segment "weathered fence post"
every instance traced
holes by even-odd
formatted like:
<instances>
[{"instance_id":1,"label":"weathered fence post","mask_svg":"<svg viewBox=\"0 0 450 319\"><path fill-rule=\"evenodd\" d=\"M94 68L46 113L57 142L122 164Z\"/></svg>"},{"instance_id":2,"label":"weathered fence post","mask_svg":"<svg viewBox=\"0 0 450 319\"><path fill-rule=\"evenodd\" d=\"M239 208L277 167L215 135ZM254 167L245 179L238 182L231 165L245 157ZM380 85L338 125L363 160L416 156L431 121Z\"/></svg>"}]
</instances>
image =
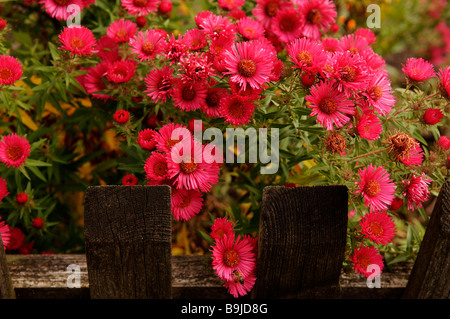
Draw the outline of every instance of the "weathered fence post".
<instances>
[{"instance_id":1,"label":"weathered fence post","mask_svg":"<svg viewBox=\"0 0 450 319\"><path fill-rule=\"evenodd\" d=\"M15 299L15 294L10 275L6 259L5 252L2 240L0 235L0 299Z\"/></svg>"},{"instance_id":2,"label":"weathered fence post","mask_svg":"<svg viewBox=\"0 0 450 319\"><path fill-rule=\"evenodd\" d=\"M348 189L344 186L332 186L300 187L290 188L278 186L269 186L264 189L263 194L258 241L258 250L256 280L253 298L335 298L339 296L339 279L345 252L348 216Z\"/></svg>"},{"instance_id":3,"label":"weathered fence post","mask_svg":"<svg viewBox=\"0 0 450 319\"><path fill-rule=\"evenodd\" d=\"M86 257L91 298L100 299L166 299L171 298L171 288L172 284L171 263L171 191L169 186L123 186L101 186L89 187L86 192L85 201L85 235Z\"/></svg>"},{"instance_id":4,"label":"weathered fence post","mask_svg":"<svg viewBox=\"0 0 450 319\"><path fill-rule=\"evenodd\" d=\"M447 181L442 187L436 202L428 224L426 230L417 258L415 262L403 296L403 298L412 299L446 299L450 298L450 181Z\"/></svg>"}]
</instances>

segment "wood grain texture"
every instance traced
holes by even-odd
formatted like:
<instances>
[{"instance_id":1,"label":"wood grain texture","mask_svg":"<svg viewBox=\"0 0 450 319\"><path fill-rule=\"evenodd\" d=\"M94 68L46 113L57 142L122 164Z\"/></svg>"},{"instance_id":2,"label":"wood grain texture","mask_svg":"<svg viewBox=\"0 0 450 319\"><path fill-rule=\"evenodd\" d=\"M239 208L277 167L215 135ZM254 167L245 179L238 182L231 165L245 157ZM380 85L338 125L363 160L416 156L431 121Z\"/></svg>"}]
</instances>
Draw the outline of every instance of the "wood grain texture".
<instances>
[{"instance_id":1,"label":"wood grain texture","mask_svg":"<svg viewBox=\"0 0 450 319\"><path fill-rule=\"evenodd\" d=\"M82 254L33 255L6 255L7 261L15 291L18 299L86 299L90 298L86 256ZM207 256L195 255L174 255L172 259L172 299L179 299L234 299L208 265ZM392 269L386 269L381 276L381 288L369 289L366 284L367 278L361 275L340 273L341 299L399 299L402 295L407 283L413 264L409 263L399 263L392 265ZM68 288L67 283L68 276L67 267L72 264L79 265L80 269L80 288ZM241 298L248 299L249 295Z\"/></svg>"},{"instance_id":2,"label":"wood grain texture","mask_svg":"<svg viewBox=\"0 0 450 319\"><path fill-rule=\"evenodd\" d=\"M298 187L290 188L279 186L269 186L264 189L261 209L256 278L257 278L253 292L254 298L334 298L339 296L339 279L345 252L348 216L348 197L347 188L343 186Z\"/></svg>"},{"instance_id":3,"label":"wood grain texture","mask_svg":"<svg viewBox=\"0 0 450 319\"><path fill-rule=\"evenodd\" d=\"M403 298L410 299L450 299L450 181L447 181L442 187L428 223L424 237L407 286L404 293Z\"/></svg>"},{"instance_id":4,"label":"wood grain texture","mask_svg":"<svg viewBox=\"0 0 450 319\"><path fill-rule=\"evenodd\" d=\"M9 267L8 267L5 254L5 251L2 240L0 235L0 299L14 299L15 297L14 289L12 283L9 271Z\"/></svg>"},{"instance_id":5,"label":"wood grain texture","mask_svg":"<svg viewBox=\"0 0 450 319\"><path fill-rule=\"evenodd\" d=\"M86 192L85 203L85 233L86 255L91 299L107 299L111 298L124 299L140 299L171 298L171 213L171 191L169 186L123 186L101 186L89 187Z\"/></svg>"}]
</instances>

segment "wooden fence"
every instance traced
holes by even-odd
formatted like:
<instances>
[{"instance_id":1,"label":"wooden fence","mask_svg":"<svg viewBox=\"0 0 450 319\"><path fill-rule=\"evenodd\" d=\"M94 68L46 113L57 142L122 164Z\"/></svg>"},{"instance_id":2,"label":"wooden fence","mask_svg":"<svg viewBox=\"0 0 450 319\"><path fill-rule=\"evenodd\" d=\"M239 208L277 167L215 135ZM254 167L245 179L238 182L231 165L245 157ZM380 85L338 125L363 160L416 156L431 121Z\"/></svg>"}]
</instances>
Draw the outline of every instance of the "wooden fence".
<instances>
[{"instance_id":1,"label":"wooden fence","mask_svg":"<svg viewBox=\"0 0 450 319\"><path fill-rule=\"evenodd\" d=\"M86 255L6 255L0 246L0 298L48 298L139 299L232 298L212 270L205 256L171 256L171 227L170 186L99 186L88 188L85 199L85 233ZM358 275L347 275L342 272L347 232L347 188L340 186L297 187L291 188L273 186L264 188L262 201L257 262L256 283L250 295L243 297L257 299L362 298L379 299L421 298L450 299L450 183L446 181L436 202L416 262L396 264L392 272L384 271L381 277L381 288L368 288L366 278Z\"/></svg>"}]
</instances>

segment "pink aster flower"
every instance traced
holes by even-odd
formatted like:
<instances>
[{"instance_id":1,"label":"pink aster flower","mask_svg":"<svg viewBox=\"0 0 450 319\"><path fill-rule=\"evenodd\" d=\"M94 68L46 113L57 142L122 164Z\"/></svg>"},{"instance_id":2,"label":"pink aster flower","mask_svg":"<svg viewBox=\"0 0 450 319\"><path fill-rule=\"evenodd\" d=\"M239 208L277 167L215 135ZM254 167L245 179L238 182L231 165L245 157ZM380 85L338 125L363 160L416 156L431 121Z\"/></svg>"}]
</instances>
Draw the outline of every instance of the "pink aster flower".
<instances>
[{"instance_id":1,"label":"pink aster flower","mask_svg":"<svg viewBox=\"0 0 450 319\"><path fill-rule=\"evenodd\" d=\"M5 135L0 142L0 161L6 164L7 167L11 167L18 168L23 165L30 154L31 149L28 140L24 137L20 137L15 133L13 134Z\"/></svg>"},{"instance_id":2,"label":"pink aster flower","mask_svg":"<svg viewBox=\"0 0 450 319\"><path fill-rule=\"evenodd\" d=\"M424 113L422 118L425 124L432 125L439 123L444 116L443 111L442 113L441 109L433 108L428 108Z\"/></svg>"},{"instance_id":3,"label":"pink aster flower","mask_svg":"<svg viewBox=\"0 0 450 319\"><path fill-rule=\"evenodd\" d=\"M138 133L137 142L143 149L148 150L153 150L156 146L157 142L155 138L157 136L157 132L151 129L147 128L142 130Z\"/></svg>"},{"instance_id":4,"label":"pink aster flower","mask_svg":"<svg viewBox=\"0 0 450 319\"><path fill-rule=\"evenodd\" d=\"M153 14L157 11L160 1L161 0L121 0L122 6L127 10L130 15L141 16L146 16L149 14Z\"/></svg>"},{"instance_id":5,"label":"pink aster flower","mask_svg":"<svg viewBox=\"0 0 450 319\"><path fill-rule=\"evenodd\" d=\"M256 20L250 17L245 17L243 18L238 20L236 24L237 30L245 39L250 40L258 39L259 38L264 37L265 32L264 28L262 24Z\"/></svg>"},{"instance_id":6,"label":"pink aster flower","mask_svg":"<svg viewBox=\"0 0 450 319\"><path fill-rule=\"evenodd\" d=\"M138 180L137 177L132 174L126 174L122 179L122 185L129 186L133 186L138 184Z\"/></svg>"},{"instance_id":7,"label":"pink aster flower","mask_svg":"<svg viewBox=\"0 0 450 319\"><path fill-rule=\"evenodd\" d=\"M69 28L65 27L58 37L62 45L59 49L67 50L71 52L72 55L76 55L87 56L92 54L96 45L96 40L94 35L91 30L83 26L75 26Z\"/></svg>"},{"instance_id":8,"label":"pink aster flower","mask_svg":"<svg viewBox=\"0 0 450 319\"><path fill-rule=\"evenodd\" d=\"M211 189L213 185L217 183L219 179L219 166L215 163L207 163L203 154L203 148L201 144L192 139L177 144L173 146L170 153L167 157L168 161L169 175L170 179L175 179L175 185L177 189L184 189L197 190L203 192L207 192Z\"/></svg>"},{"instance_id":9,"label":"pink aster flower","mask_svg":"<svg viewBox=\"0 0 450 319\"><path fill-rule=\"evenodd\" d=\"M100 58L107 61L109 63L111 63L121 59L121 57L119 54L119 44L109 37L105 35L103 36L102 36L97 40L95 50Z\"/></svg>"},{"instance_id":10,"label":"pink aster flower","mask_svg":"<svg viewBox=\"0 0 450 319\"><path fill-rule=\"evenodd\" d=\"M221 8L230 10L243 6L245 2L245 0L218 0L219 7Z\"/></svg>"},{"instance_id":11,"label":"pink aster flower","mask_svg":"<svg viewBox=\"0 0 450 319\"><path fill-rule=\"evenodd\" d=\"M135 74L135 70L136 64L134 61L130 60L120 60L115 62L110 65L107 71L107 76L110 82L117 83L122 83L127 82L131 80Z\"/></svg>"},{"instance_id":12,"label":"pink aster flower","mask_svg":"<svg viewBox=\"0 0 450 319\"><path fill-rule=\"evenodd\" d=\"M407 208L410 210L414 210L418 208L422 207L422 203L428 200L430 193L429 189L429 185L433 180L425 178L425 173L423 173L419 176L415 176L415 174L408 180L402 182L405 189L404 194L403 194L407 201Z\"/></svg>"},{"instance_id":13,"label":"pink aster flower","mask_svg":"<svg viewBox=\"0 0 450 319\"><path fill-rule=\"evenodd\" d=\"M335 38L322 38L321 41L322 46L325 51L328 52L332 53L337 52L343 52L343 49L339 40Z\"/></svg>"},{"instance_id":14,"label":"pink aster flower","mask_svg":"<svg viewBox=\"0 0 450 319\"><path fill-rule=\"evenodd\" d=\"M333 126L341 127L351 119L347 115L352 115L356 112L352 101L346 99L345 94L338 91L331 81L326 82L322 82L312 87L309 95L306 96L306 100L311 103L307 106L312 109L310 116L314 116L317 115L317 122L323 125L323 127L329 130L333 130Z\"/></svg>"},{"instance_id":15,"label":"pink aster flower","mask_svg":"<svg viewBox=\"0 0 450 319\"><path fill-rule=\"evenodd\" d=\"M235 82L229 81L228 83L232 94L241 96L249 100L258 100L260 95L263 91L263 88L261 88L255 89L250 86L243 88L241 84Z\"/></svg>"},{"instance_id":16,"label":"pink aster flower","mask_svg":"<svg viewBox=\"0 0 450 319\"><path fill-rule=\"evenodd\" d=\"M152 152L145 162L144 169L146 174L146 178L153 181L162 181L168 179L169 175L168 174L168 166L166 157L164 154L157 152Z\"/></svg>"},{"instance_id":17,"label":"pink aster flower","mask_svg":"<svg viewBox=\"0 0 450 319\"><path fill-rule=\"evenodd\" d=\"M383 57L373 51L373 49L369 46L364 50L359 53L360 57L364 60L368 69L373 72L373 71L382 72L387 78L388 74L388 73L385 67L386 66L386 62L383 58Z\"/></svg>"},{"instance_id":18,"label":"pink aster flower","mask_svg":"<svg viewBox=\"0 0 450 319\"><path fill-rule=\"evenodd\" d=\"M337 52L333 55L332 62L332 72L331 77L337 80L338 84L339 91L349 90L347 92L363 90L367 89L367 69L365 61L357 54L352 54L349 50L344 52Z\"/></svg>"},{"instance_id":19,"label":"pink aster flower","mask_svg":"<svg viewBox=\"0 0 450 319\"><path fill-rule=\"evenodd\" d=\"M193 53L189 52L181 58L178 66L179 72L180 77L183 82L196 82L198 81L202 82L206 81L210 76L214 74L214 69L207 55L201 52L195 52Z\"/></svg>"},{"instance_id":20,"label":"pink aster flower","mask_svg":"<svg viewBox=\"0 0 450 319\"><path fill-rule=\"evenodd\" d=\"M219 15L210 14L204 17L200 22L199 28L203 30L209 37L211 40L219 36L224 36L233 39L236 33L236 28L234 24L226 17Z\"/></svg>"},{"instance_id":21,"label":"pink aster flower","mask_svg":"<svg viewBox=\"0 0 450 319\"><path fill-rule=\"evenodd\" d=\"M10 194L9 193L7 186L7 181L1 177L0 178L0 201L2 201L4 197L5 197Z\"/></svg>"},{"instance_id":22,"label":"pink aster flower","mask_svg":"<svg viewBox=\"0 0 450 319\"><path fill-rule=\"evenodd\" d=\"M376 111L381 115L389 114L395 104L395 100L389 79L385 75L383 72L375 72L370 78L366 90L361 94L366 97L369 104Z\"/></svg>"},{"instance_id":23,"label":"pink aster flower","mask_svg":"<svg viewBox=\"0 0 450 319\"><path fill-rule=\"evenodd\" d=\"M213 268L220 279L228 281L234 281L234 276L233 272L237 270L241 276L245 277L254 271L256 262L251 241L245 240L239 236L236 237L232 236L225 236L217 240L212 248L212 262Z\"/></svg>"},{"instance_id":24,"label":"pink aster flower","mask_svg":"<svg viewBox=\"0 0 450 319\"><path fill-rule=\"evenodd\" d=\"M440 82L439 86L442 95L449 100L450 100L450 66L440 69L437 75Z\"/></svg>"},{"instance_id":25,"label":"pink aster flower","mask_svg":"<svg viewBox=\"0 0 450 319\"><path fill-rule=\"evenodd\" d=\"M198 191L194 190L180 189L174 189L173 191L171 203L172 203L172 213L176 221L187 221L196 215L199 214L203 206L203 202L202 193Z\"/></svg>"},{"instance_id":26,"label":"pink aster flower","mask_svg":"<svg viewBox=\"0 0 450 319\"><path fill-rule=\"evenodd\" d=\"M376 41L376 37L375 33L371 30L366 28L359 28L355 31L355 35L360 36L365 38L369 45L375 43Z\"/></svg>"},{"instance_id":27,"label":"pink aster flower","mask_svg":"<svg viewBox=\"0 0 450 319\"><path fill-rule=\"evenodd\" d=\"M129 41L136 33L138 28L136 24L132 21L123 19L120 19L115 21L109 25L106 32L107 36L114 40L115 42L120 43L124 43Z\"/></svg>"},{"instance_id":28,"label":"pink aster flower","mask_svg":"<svg viewBox=\"0 0 450 319\"><path fill-rule=\"evenodd\" d=\"M253 115L256 105L250 100L246 98L239 95L229 95L221 100L220 105L220 111L221 117L225 119L225 122L232 124L235 126L239 126L248 124Z\"/></svg>"},{"instance_id":29,"label":"pink aster flower","mask_svg":"<svg viewBox=\"0 0 450 319\"><path fill-rule=\"evenodd\" d=\"M83 79L84 80L82 84L86 91L95 98L100 99L104 101L115 98L113 97L115 96L102 93L95 93L97 92L104 91L108 88L105 82L109 82L109 79L107 77L107 72L110 66L108 62L102 62L93 67L89 68Z\"/></svg>"},{"instance_id":30,"label":"pink aster flower","mask_svg":"<svg viewBox=\"0 0 450 319\"><path fill-rule=\"evenodd\" d=\"M151 70L144 80L146 85L146 89L144 92L155 102L165 102L170 95L172 85L174 81L171 67L166 66L161 69L155 69Z\"/></svg>"},{"instance_id":31,"label":"pink aster flower","mask_svg":"<svg viewBox=\"0 0 450 319\"><path fill-rule=\"evenodd\" d=\"M205 101L205 102L202 107L202 111L207 117L216 118L220 116L221 115L220 110L220 103L222 99L229 95L228 89L224 88L217 88L209 87L207 91L207 95Z\"/></svg>"},{"instance_id":32,"label":"pink aster flower","mask_svg":"<svg viewBox=\"0 0 450 319\"><path fill-rule=\"evenodd\" d=\"M25 205L28 201L29 197L27 193L21 192L22 193L18 193L16 197L16 203L20 205Z\"/></svg>"},{"instance_id":33,"label":"pink aster flower","mask_svg":"<svg viewBox=\"0 0 450 319\"><path fill-rule=\"evenodd\" d=\"M290 1L280 0L257 0L256 5L252 11L253 16L259 21L261 22L265 29L271 29L273 19L275 18L279 10L293 7L293 5Z\"/></svg>"},{"instance_id":34,"label":"pink aster flower","mask_svg":"<svg viewBox=\"0 0 450 319\"><path fill-rule=\"evenodd\" d=\"M10 85L14 85L14 82L20 79L23 73L22 69L22 65L20 63L16 58L11 56L1 55L0 58L0 86Z\"/></svg>"},{"instance_id":35,"label":"pink aster flower","mask_svg":"<svg viewBox=\"0 0 450 319\"><path fill-rule=\"evenodd\" d=\"M301 14L299 10L292 8L278 10L277 14L272 21L271 27L272 27L271 31L277 36L278 36L280 41L284 43L288 43L302 36L305 23L305 16Z\"/></svg>"},{"instance_id":36,"label":"pink aster flower","mask_svg":"<svg viewBox=\"0 0 450 319\"><path fill-rule=\"evenodd\" d=\"M261 42L240 42L233 45L230 49L225 52L225 66L228 70L225 74L231 75L231 81L239 83L245 88L248 85L256 89L261 87L271 79L269 79L273 65L273 59L271 58L270 49Z\"/></svg>"},{"instance_id":37,"label":"pink aster flower","mask_svg":"<svg viewBox=\"0 0 450 319\"><path fill-rule=\"evenodd\" d=\"M382 271L384 267L383 258L375 247L371 246L369 247L362 245L355 249L352 256L350 256L351 261L353 264L353 268L355 272L363 275L367 277L372 276L380 276ZM369 267L371 264L373 268L371 271Z\"/></svg>"},{"instance_id":38,"label":"pink aster flower","mask_svg":"<svg viewBox=\"0 0 450 319\"><path fill-rule=\"evenodd\" d=\"M188 49L194 51L200 50L201 49L207 45L206 37L204 32L202 30L198 29L191 29L187 31L186 31L183 37L183 41Z\"/></svg>"},{"instance_id":39,"label":"pink aster flower","mask_svg":"<svg viewBox=\"0 0 450 319\"><path fill-rule=\"evenodd\" d=\"M181 58L186 54L187 50L186 44L183 42L183 38L180 34L176 39L173 33L168 39L165 52L167 57L170 61L170 65L172 65L180 61Z\"/></svg>"},{"instance_id":40,"label":"pink aster flower","mask_svg":"<svg viewBox=\"0 0 450 319\"><path fill-rule=\"evenodd\" d=\"M10 242L11 234L11 230L9 226L4 222L6 221L2 221L0 216L0 237L2 241L4 249L5 250L7 250ZM0 176L0 188L2 183L2 178Z\"/></svg>"},{"instance_id":41,"label":"pink aster flower","mask_svg":"<svg viewBox=\"0 0 450 319\"><path fill-rule=\"evenodd\" d=\"M337 15L336 7L333 1L327 0L313 0L305 1L295 0L293 4L297 4L299 10L305 18L305 23L302 32L304 36L314 39L320 39L321 35L321 32L326 32L333 23L335 23L335 19Z\"/></svg>"},{"instance_id":42,"label":"pink aster flower","mask_svg":"<svg viewBox=\"0 0 450 319\"><path fill-rule=\"evenodd\" d=\"M114 113L113 118L116 123L120 125L126 124L129 121L130 117L130 113L128 111L124 110L120 109L122 110L118 110Z\"/></svg>"},{"instance_id":43,"label":"pink aster flower","mask_svg":"<svg viewBox=\"0 0 450 319\"><path fill-rule=\"evenodd\" d=\"M322 69L328 58L327 54L324 50L320 42L317 42L308 38L302 38L296 39L287 45L287 50L289 58L295 65L295 67L305 71L312 72L317 72Z\"/></svg>"},{"instance_id":44,"label":"pink aster flower","mask_svg":"<svg viewBox=\"0 0 450 319\"><path fill-rule=\"evenodd\" d=\"M165 51L166 42L158 31L152 30L146 30L144 31L140 31L133 37L129 40L129 44L132 52L136 54L138 59L141 61L152 60L159 54Z\"/></svg>"},{"instance_id":45,"label":"pink aster flower","mask_svg":"<svg viewBox=\"0 0 450 319\"><path fill-rule=\"evenodd\" d=\"M71 5L78 5L81 9L83 6L83 4L81 0L40 0L39 3L42 4L43 9L45 9L46 13L51 16L51 17L61 21L62 20L67 20L72 13L67 9Z\"/></svg>"},{"instance_id":46,"label":"pink aster flower","mask_svg":"<svg viewBox=\"0 0 450 319\"><path fill-rule=\"evenodd\" d=\"M163 126L159 129L158 133L155 137L156 143L156 147L160 152L170 153L173 146L184 140L191 140L192 136L188 128L180 124L172 123Z\"/></svg>"},{"instance_id":47,"label":"pink aster flower","mask_svg":"<svg viewBox=\"0 0 450 319\"><path fill-rule=\"evenodd\" d=\"M421 82L435 76L434 66L429 62L421 58L408 58L405 65L403 65L402 70L410 81Z\"/></svg>"},{"instance_id":48,"label":"pink aster flower","mask_svg":"<svg viewBox=\"0 0 450 319\"><path fill-rule=\"evenodd\" d=\"M208 17L212 15L215 15L210 11L202 11L198 13L197 14L194 18L194 20L196 24L199 29L203 29L202 28L201 26L203 21Z\"/></svg>"},{"instance_id":49,"label":"pink aster flower","mask_svg":"<svg viewBox=\"0 0 450 319\"><path fill-rule=\"evenodd\" d=\"M222 55L225 51L226 50L231 48L231 47L234 43L234 39L226 36L220 35L211 40L210 50L209 51L212 55L217 56Z\"/></svg>"},{"instance_id":50,"label":"pink aster flower","mask_svg":"<svg viewBox=\"0 0 450 319\"><path fill-rule=\"evenodd\" d=\"M424 154L422 149L417 141L416 140L414 146L411 150L409 156L405 157L399 157L398 160L404 164L408 166L418 165L420 166L423 162L424 158Z\"/></svg>"},{"instance_id":51,"label":"pink aster flower","mask_svg":"<svg viewBox=\"0 0 450 319\"><path fill-rule=\"evenodd\" d=\"M395 196L395 183L391 180L388 172L382 167L376 167L369 163L369 166L359 170L360 181L355 183L359 189L355 192L362 195L364 199L365 205L370 207L370 211L381 210L386 210L391 204Z\"/></svg>"},{"instance_id":52,"label":"pink aster flower","mask_svg":"<svg viewBox=\"0 0 450 319\"><path fill-rule=\"evenodd\" d=\"M184 82L178 79L171 93L175 106L180 109L186 111L192 111L200 108L204 105L207 95L207 88L205 84L201 82L195 82L191 81L187 82Z\"/></svg>"},{"instance_id":53,"label":"pink aster flower","mask_svg":"<svg viewBox=\"0 0 450 319\"><path fill-rule=\"evenodd\" d=\"M450 148L450 138L449 138L445 136L440 136L440 137L437 143L438 147L439 147L444 150L449 150Z\"/></svg>"},{"instance_id":54,"label":"pink aster flower","mask_svg":"<svg viewBox=\"0 0 450 319\"><path fill-rule=\"evenodd\" d=\"M371 113L366 113L359 117L357 123L356 128L358 133L361 137L372 141L380 138L380 135L383 129L380 119L375 114Z\"/></svg>"},{"instance_id":55,"label":"pink aster flower","mask_svg":"<svg viewBox=\"0 0 450 319\"><path fill-rule=\"evenodd\" d=\"M347 34L349 35L345 35L340 39L341 47L342 47L344 51L349 51L353 54L359 54L368 48L369 43L368 42L364 37L356 35L357 34Z\"/></svg>"},{"instance_id":56,"label":"pink aster flower","mask_svg":"<svg viewBox=\"0 0 450 319\"><path fill-rule=\"evenodd\" d=\"M216 241L217 240L222 238L225 236L230 236L234 237L234 227L232 222L225 218L216 218L214 221L213 225L211 227L211 231L210 235L212 239Z\"/></svg>"},{"instance_id":57,"label":"pink aster flower","mask_svg":"<svg viewBox=\"0 0 450 319\"><path fill-rule=\"evenodd\" d=\"M386 212L372 211L374 212L367 213L359 222L363 236L367 238L377 244L385 245L391 242L396 232L396 228L393 220Z\"/></svg>"},{"instance_id":58,"label":"pink aster flower","mask_svg":"<svg viewBox=\"0 0 450 319\"><path fill-rule=\"evenodd\" d=\"M234 279L230 281L230 280L225 282L224 286L228 289L228 291L234 298L238 298L239 296L243 296L250 292L254 285L256 281L256 278L253 272L245 276L245 279L236 269L233 273Z\"/></svg>"}]
</instances>

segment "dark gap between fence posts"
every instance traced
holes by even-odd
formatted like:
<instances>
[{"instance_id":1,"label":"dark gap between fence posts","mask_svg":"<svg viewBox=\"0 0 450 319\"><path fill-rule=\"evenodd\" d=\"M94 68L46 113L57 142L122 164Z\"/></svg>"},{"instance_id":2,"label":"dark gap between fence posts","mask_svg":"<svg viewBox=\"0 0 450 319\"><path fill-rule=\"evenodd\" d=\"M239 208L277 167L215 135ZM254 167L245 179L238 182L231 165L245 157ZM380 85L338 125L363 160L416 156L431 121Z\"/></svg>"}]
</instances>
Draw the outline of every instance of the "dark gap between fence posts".
<instances>
[{"instance_id":1,"label":"dark gap between fence posts","mask_svg":"<svg viewBox=\"0 0 450 319\"><path fill-rule=\"evenodd\" d=\"M253 298L339 298L339 279L345 254L348 218L348 189L344 186L331 186L297 187L291 188L280 186L268 186L263 191L258 242L258 251L256 277L257 278L253 292Z\"/></svg>"},{"instance_id":2,"label":"dark gap between fence posts","mask_svg":"<svg viewBox=\"0 0 450 319\"><path fill-rule=\"evenodd\" d=\"M15 299L15 293L14 288L12 284L11 277L9 272L9 268L7 264L5 251L2 240L1 235L0 238L0 299Z\"/></svg>"},{"instance_id":3,"label":"dark gap between fence posts","mask_svg":"<svg viewBox=\"0 0 450 319\"><path fill-rule=\"evenodd\" d=\"M433 210L417 257L415 262L407 285L404 292L403 298L408 299L446 299L450 298L450 181L446 181L441 189Z\"/></svg>"},{"instance_id":4,"label":"dark gap between fence posts","mask_svg":"<svg viewBox=\"0 0 450 319\"><path fill-rule=\"evenodd\" d=\"M85 197L85 236L86 256L90 293L91 299L171 299L172 279L171 255L172 237L171 224L172 220L171 211L171 190L169 186L118 186L92 186L87 189Z\"/></svg>"}]
</instances>

